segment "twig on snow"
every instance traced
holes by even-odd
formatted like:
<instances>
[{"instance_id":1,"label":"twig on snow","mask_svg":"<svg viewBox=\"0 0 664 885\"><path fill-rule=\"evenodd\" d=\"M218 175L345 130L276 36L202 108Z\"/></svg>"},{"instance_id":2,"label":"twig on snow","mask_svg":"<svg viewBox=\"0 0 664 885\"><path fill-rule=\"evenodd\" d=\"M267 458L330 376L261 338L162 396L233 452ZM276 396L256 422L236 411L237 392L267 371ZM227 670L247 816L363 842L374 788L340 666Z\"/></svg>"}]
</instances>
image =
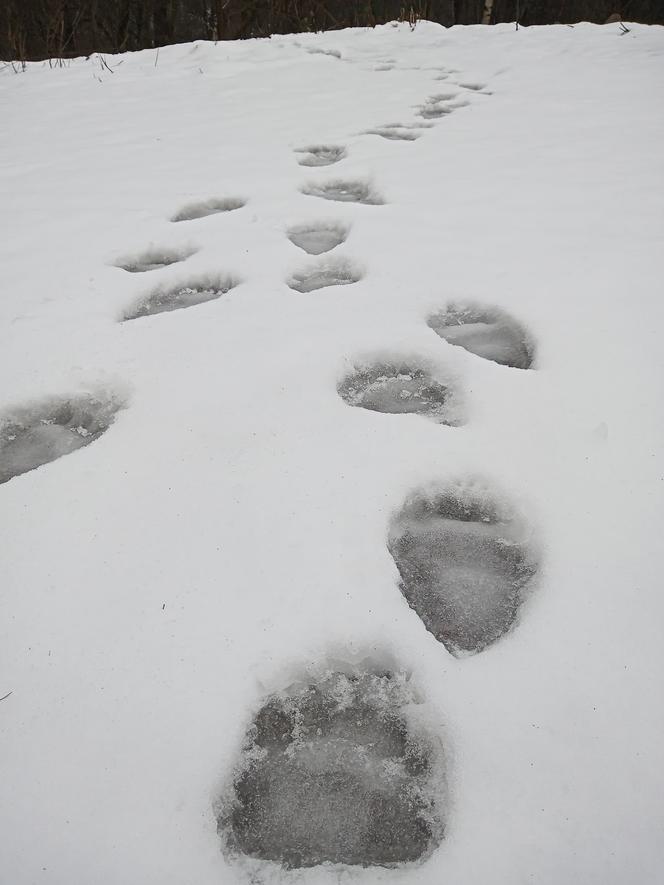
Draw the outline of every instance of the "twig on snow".
<instances>
[{"instance_id":1,"label":"twig on snow","mask_svg":"<svg viewBox=\"0 0 664 885\"><path fill-rule=\"evenodd\" d=\"M113 69L109 66L102 54L99 55L100 64L103 70L104 66L109 72L113 74L114 73Z\"/></svg>"}]
</instances>

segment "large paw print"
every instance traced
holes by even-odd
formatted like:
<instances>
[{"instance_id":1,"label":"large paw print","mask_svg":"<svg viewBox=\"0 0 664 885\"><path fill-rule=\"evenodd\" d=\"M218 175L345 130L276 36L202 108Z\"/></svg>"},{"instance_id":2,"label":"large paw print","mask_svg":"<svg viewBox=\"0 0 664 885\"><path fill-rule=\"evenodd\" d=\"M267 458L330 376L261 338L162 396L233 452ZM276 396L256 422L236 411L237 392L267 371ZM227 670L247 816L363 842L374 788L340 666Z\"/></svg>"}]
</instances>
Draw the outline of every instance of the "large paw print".
<instances>
[{"instance_id":1,"label":"large paw print","mask_svg":"<svg viewBox=\"0 0 664 885\"><path fill-rule=\"evenodd\" d=\"M429 495L415 495L394 519L389 532L388 547L401 577L401 590L410 607L418 614L428 631L454 655L479 652L495 642L512 628L536 571L536 562L528 541L528 531L523 521L511 507L481 487L457 485Z\"/></svg>"},{"instance_id":2,"label":"large paw print","mask_svg":"<svg viewBox=\"0 0 664 885\"><path fill-rule=\"evenodd\" d=\"M218 828L229 851L281 864L284 868L295 869L327 864L389 867L420 859L432 851L443 837L444 778L442 760L433 740L410 722L405 709L413 702L412 690L402 674L356 667L349 672L333 671L268 698L253 720L233 782L218 811Z\"/></svg>"},{"instance_id":3,"label":"large paw print","mask_svg":"<svg viewBox=\"0 0 664 885\"><path fill-rule=\"evenodd\" d=\"M532 338L522 325L505 311L492 307L486 307L475 304L451 304L444 310L429 317L427 323L439 336L451 344L459 346L476 355L502 365L523 369L531 368L535 357L535 347Z\"/></svg>"},{"instance_id":4,"label":"large paw print","mask_svg":"<svg viewBox=\"0 0 664 885\"><path fill-rule=\"evenodd\" d=\"M123 405L120 399L112 395L79 394L71 397L44 401L18 408L5 414L0 420L0 484L56 460L96 441L112 424L116 414Z\"/></svg>"}]
</instances>

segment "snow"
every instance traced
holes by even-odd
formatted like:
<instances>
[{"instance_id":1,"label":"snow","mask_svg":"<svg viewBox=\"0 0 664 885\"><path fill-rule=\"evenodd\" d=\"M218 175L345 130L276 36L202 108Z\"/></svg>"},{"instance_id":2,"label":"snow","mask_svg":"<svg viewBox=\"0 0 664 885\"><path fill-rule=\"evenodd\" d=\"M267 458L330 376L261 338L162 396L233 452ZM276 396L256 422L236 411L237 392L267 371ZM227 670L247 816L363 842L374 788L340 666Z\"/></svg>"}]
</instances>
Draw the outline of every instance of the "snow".
<instances>
[{"instance_id":1,"label":"snow","mask_svg":"<svg viewBox=\"0 0 664 885\"><path fill-rule=\"evenodd\" d=\"M622 37L617 26L452 28L424 23L232 43L185 45L119 56L0 72L3 211L0 367L2 415L90 396L122 406L103 435L0 486L2 633L0 700L2 885L159 883L338 882L339 867L316 866L297 872L223 853L215 807L232 782L250 724L269 698L316 671L339 672L372 656L412 686L412 716L440 747L449 768L445 837L429 858L394 868L352 866L341 875L352 882L438 885L661 882L662 857L662 604L659 547L662 506L662 175L664 30L635 25ZM527 525L538 574L511 630L481 652L456 658L432 635L404 599L386 540L394 519L411 495L465 482L508 504ZM356 366L380 363L432 367L464 397L464 424L450 428L423 417L350 407L336 390ZM505 367L442 340L426 322L453 302L503 310L533 339L537 357L531 370ZM299 293L286 284L310 262L287 234L306 225L346 237L319 261L362 271L358 281ZM182 292L228 279L235 287L205 303L120 322L152 293ZM364 134L386 128L418 133L415 141ZM122 269L128 264L167 264L141 273Z\"/></svg>"}]
</instances>

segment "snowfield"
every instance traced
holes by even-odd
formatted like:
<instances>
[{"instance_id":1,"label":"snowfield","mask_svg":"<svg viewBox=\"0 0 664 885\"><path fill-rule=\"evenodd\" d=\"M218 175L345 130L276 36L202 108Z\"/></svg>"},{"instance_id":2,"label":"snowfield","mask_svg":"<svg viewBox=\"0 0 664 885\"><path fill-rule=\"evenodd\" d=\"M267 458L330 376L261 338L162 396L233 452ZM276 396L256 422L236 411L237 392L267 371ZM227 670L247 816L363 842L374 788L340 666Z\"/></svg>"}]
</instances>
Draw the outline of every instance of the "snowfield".
<instances>
[{"instance_id":1,"label":"snowfield","mask_svg":"<svg viewBox=\"0 0 664 885\"><path fill-rule=\"evenodd\" d=\"M664 28L633 25L528 28L439 27L425 22L233 43L200 43L0 73L2 232L0 302L0 633L0 882L4 885L233 885L240 883L451 885L657 885L664 875L661 521L663 517Z\"/></svg>"}]
</instances>

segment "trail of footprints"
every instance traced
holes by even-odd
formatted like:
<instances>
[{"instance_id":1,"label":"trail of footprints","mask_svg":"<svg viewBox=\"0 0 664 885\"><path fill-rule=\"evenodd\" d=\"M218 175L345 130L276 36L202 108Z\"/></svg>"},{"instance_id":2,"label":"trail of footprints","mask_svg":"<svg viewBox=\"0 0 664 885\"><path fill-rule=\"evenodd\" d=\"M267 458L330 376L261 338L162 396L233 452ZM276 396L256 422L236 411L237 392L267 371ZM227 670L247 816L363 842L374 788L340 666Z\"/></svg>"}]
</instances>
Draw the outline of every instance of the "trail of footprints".
<instances>
[{"instance_id":1,"label":"trail of footprints","mask_svg":"<svg viewBox=\"0 0 664 885\"><path fill-rule=\"evenodd\" d=\"M425 860L443 840L448 809L445 752L411 712L420 701L401 668L368 661L331 666L267 698L252 720L235 769L214 808L225 852L297 870L327 863L366 867L389 867ZM391 520L386 544L395 564L404 600L430 634L454 657L480 653L513 629L538 569L523 518L504 498L479 481L461 480L413 494ZM0 484L91 444L106 432L126 403L113 394L85 393L36 403L6 413L0 422ZM465 423L460 390L434 366L411 359L382 359L357 365L338 383L338 394L349 407L393 415L411 414L448 427ZM430 329L449 345L464 348L470 354L514 369L530 369L535 359L534 341L517 320L495 306L451 303L425 319ZM359 282L364 274L348 258L326 255L346 242L350 226L327 217L290 227L285 234L293 245L311 256L325 256L293 273L286 284L300 294ZM240 282L232 274L214 273L176 283L158 283L123 311L121 323L190 307L225 296ZM416 111L420 123L381 125L365 132L392 141L414 142L437 121L468 103L451 91L430 96ZM380 206L385 201L368 181L341 177L306 181L300 192L319 200ZM149 250L119 259L115 264L129 274L149 274L187 260L198 251L192 246ZM226 196L184 205L170 218L175 224L242 209L245 199ZM305 167L326 167L344 160L348 150L341 145L315 144L295 151L298 164ZM466 84L466 90L483 91L482 84ZM378 66L374 70L392 70L392 63Z\"/></svg>"}]
</instances>

